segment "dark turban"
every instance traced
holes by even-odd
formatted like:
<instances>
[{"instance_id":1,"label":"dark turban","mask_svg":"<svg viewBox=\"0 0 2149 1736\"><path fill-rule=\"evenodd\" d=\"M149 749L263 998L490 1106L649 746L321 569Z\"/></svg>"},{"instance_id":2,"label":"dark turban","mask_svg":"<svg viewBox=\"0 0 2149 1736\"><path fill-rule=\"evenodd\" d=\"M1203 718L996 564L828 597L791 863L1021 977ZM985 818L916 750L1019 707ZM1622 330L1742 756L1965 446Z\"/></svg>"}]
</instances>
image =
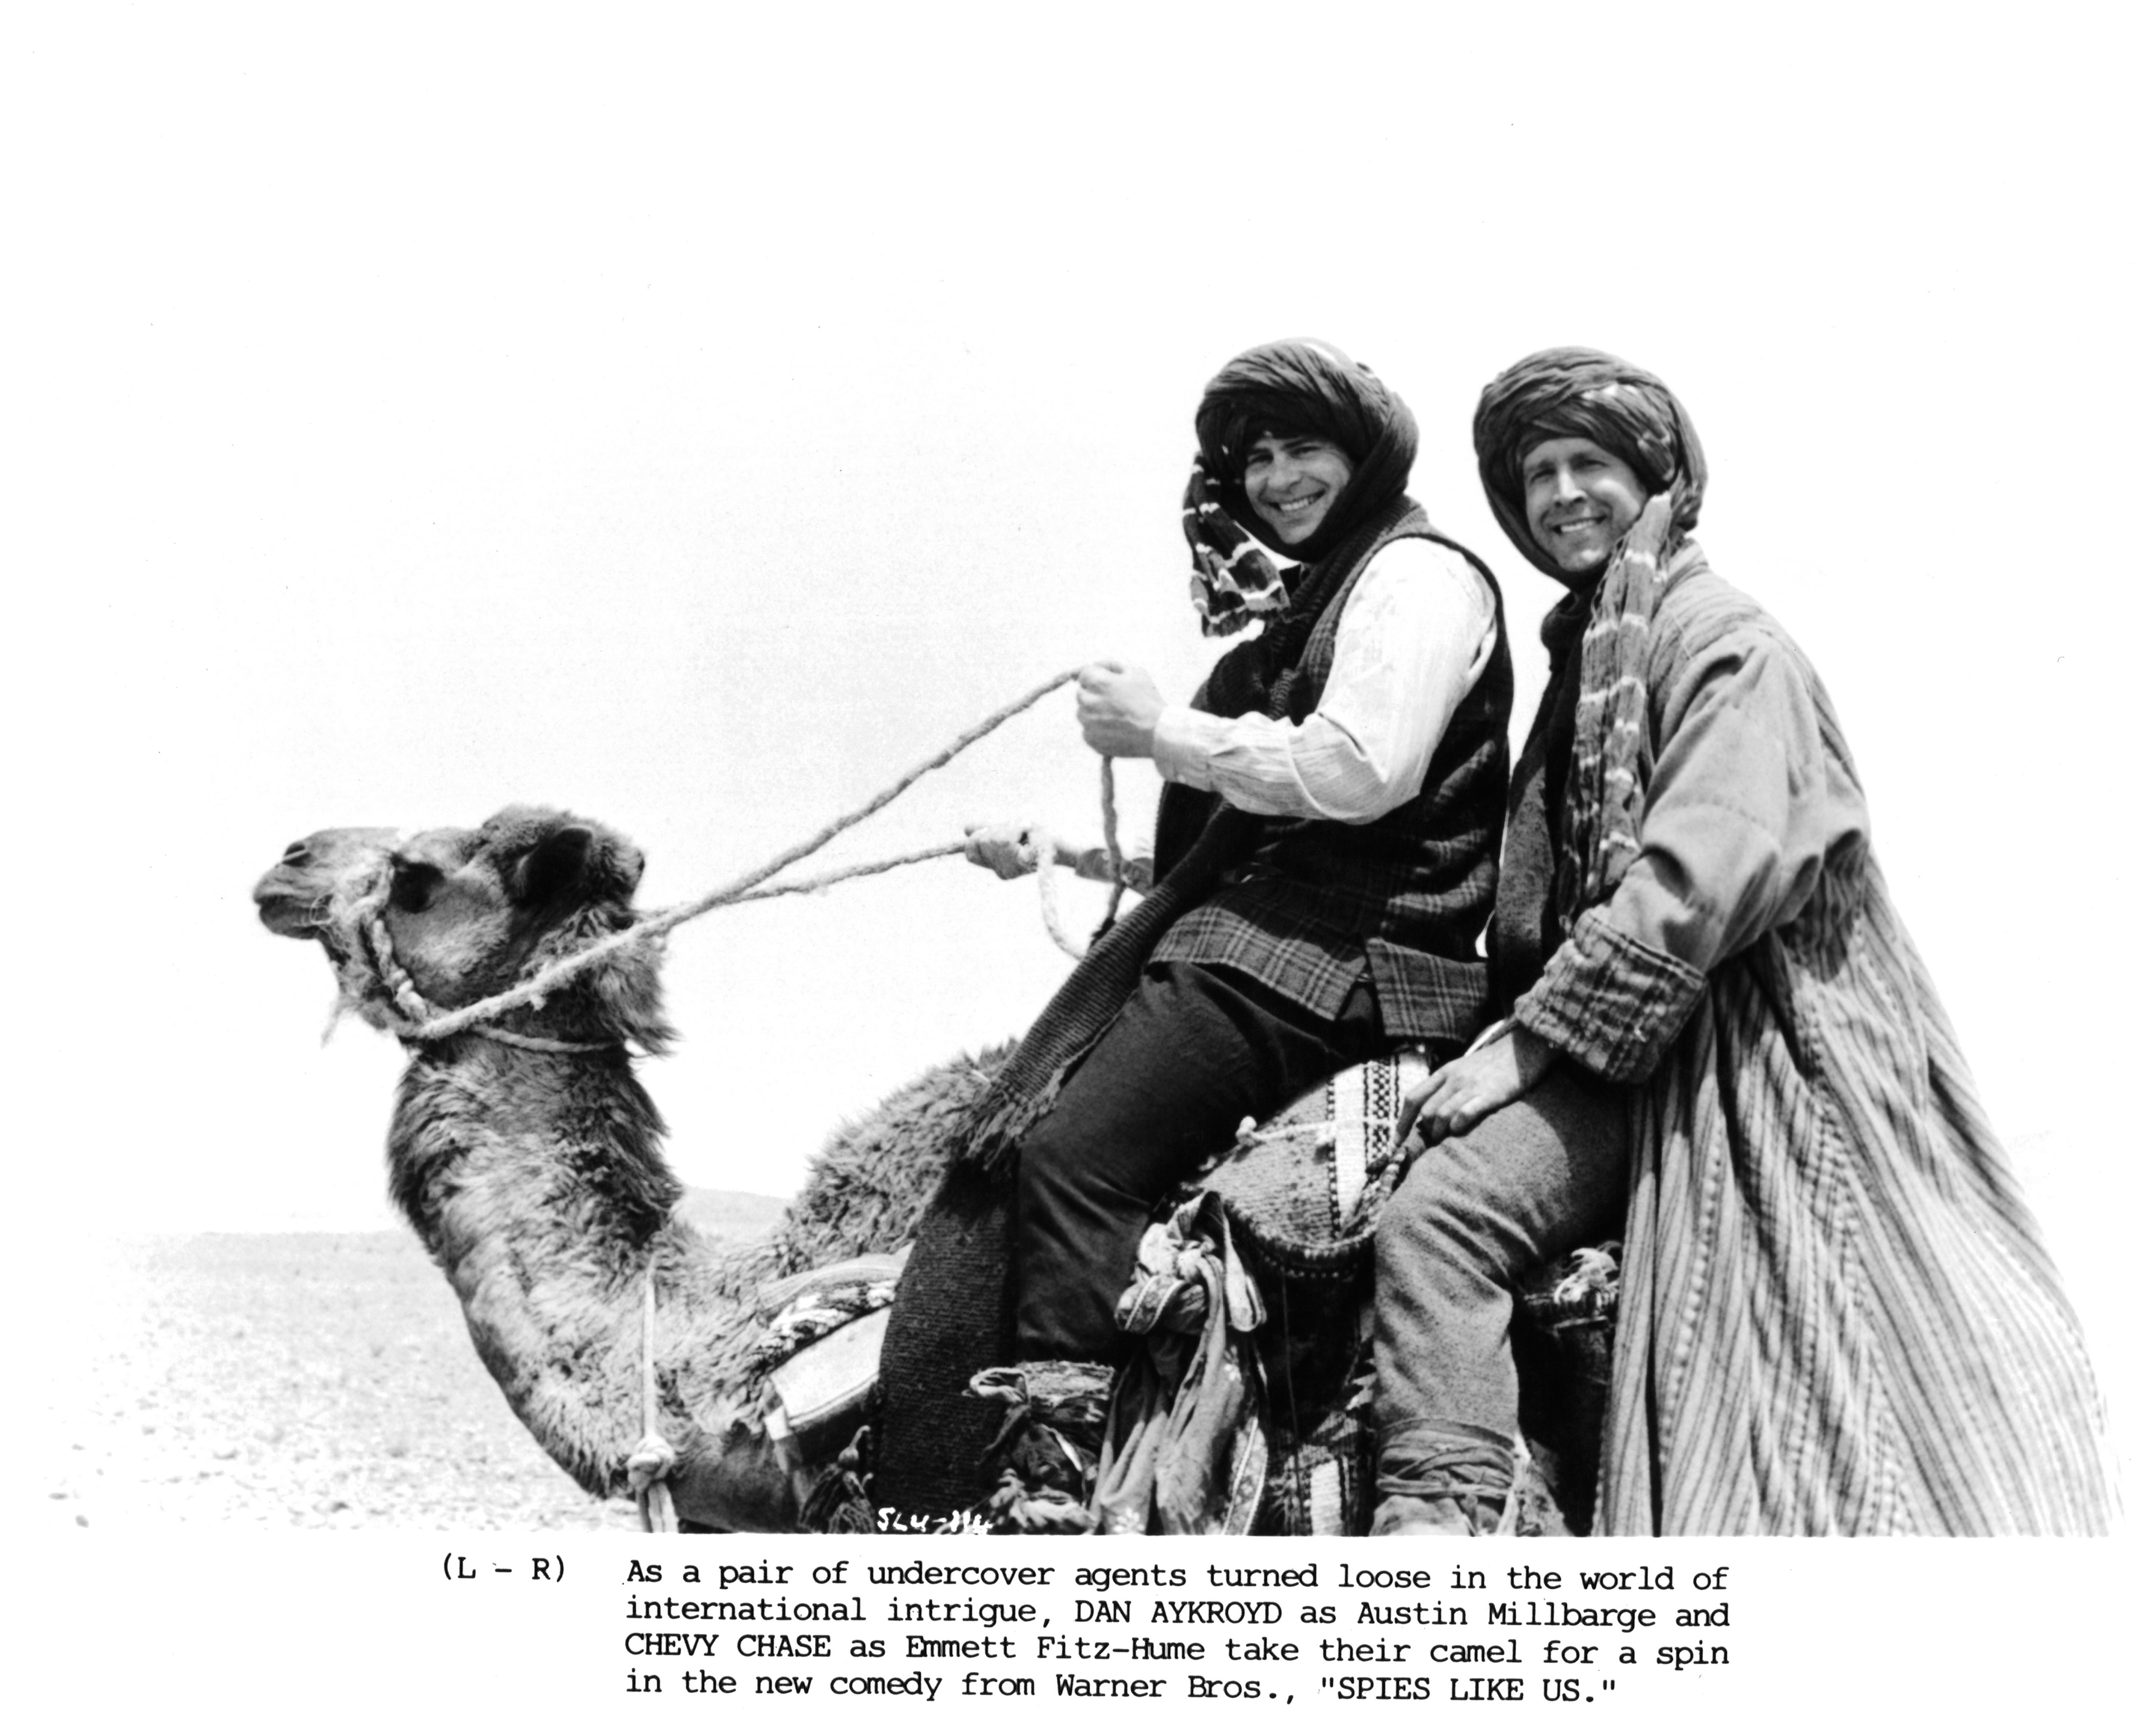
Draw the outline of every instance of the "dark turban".
<instances>
[{"instance_id":1,"label":"dark turban","mask_svg":"<svg viewBox=\"0 0 2149 1736\"><path fill-rule=\"evenodd\" d=\"M1481 476L1489 502L1506 533L1532 563L1564 583L1572 582L1531 535L1526 519L1520 464L1527 450L1546 440L1585 437L1629 465L1650 495L1668 494L1674 545L1697 526L1708 473L1698 434L1680 402L1655 375L1608 355L1588 349L1564 347L1542 350L1509 367L1483 390L1472 432Z\"/></svg>"},{"instance_id":2,"label":"dark turban","mask_svg":"<svg viewBox=\"0 0 2149 1736\"><path fill-rule=\"evenodd\" d=\"M1312 536L1296 545L1268 545L1294 561L1316 563L1375 516L1402 499L1417 450L1417 425L1406 403L1371 371L1327 343L1300 338L1263 345L1234 359L1206 385L1195 417L1199 452L1185 497L1184 523L1195 561L1194 596L1209 632L1225 634L1285 606L1282 584L1258 545L1270 535L1245 496L1244 476L1249 451L1265 435L1314 435L1333 443L1351 463L1351 476Z\"/></svg>"}]
</instances>

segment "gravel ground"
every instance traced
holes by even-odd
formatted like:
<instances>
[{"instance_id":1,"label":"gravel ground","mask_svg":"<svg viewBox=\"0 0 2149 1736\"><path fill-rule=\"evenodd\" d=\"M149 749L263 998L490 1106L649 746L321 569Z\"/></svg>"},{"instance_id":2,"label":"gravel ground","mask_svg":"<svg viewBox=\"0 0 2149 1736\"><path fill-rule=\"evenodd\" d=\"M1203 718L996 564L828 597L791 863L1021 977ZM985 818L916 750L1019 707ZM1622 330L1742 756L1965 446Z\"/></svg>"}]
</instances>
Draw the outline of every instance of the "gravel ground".
<instances>
[{"instance_id":1,"label":"gravel ground","mask_svg":"<svg viewBox=\"0 0 2149 1736\"><path fill-rule=\"evenodd\" d=\"M274 1527L558 1530L636 1529L632 1502L591 1501L551 1462L516 1419L476 1356L450 1291L408 1233L204 1235L107 1243L71 1266L68 1292L89 1316L68 1366L44 1386L31 1466L46 1516L62 1525L249 1525Z\"/></svg>"}]
</instances>

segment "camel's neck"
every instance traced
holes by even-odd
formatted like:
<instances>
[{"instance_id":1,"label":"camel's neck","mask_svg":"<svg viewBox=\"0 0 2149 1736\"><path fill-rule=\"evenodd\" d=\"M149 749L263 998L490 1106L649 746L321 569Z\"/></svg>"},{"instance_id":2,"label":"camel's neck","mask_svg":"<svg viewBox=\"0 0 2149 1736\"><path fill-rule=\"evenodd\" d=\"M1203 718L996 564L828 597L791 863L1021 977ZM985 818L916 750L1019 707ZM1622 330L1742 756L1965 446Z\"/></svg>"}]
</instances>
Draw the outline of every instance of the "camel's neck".
<instances>
[{"instance_id":1,"label":"camel's neck","mask_svg":"<svg viewBox=\"0 0 2149 1736\"><path fill-rule=\"evenodd\" d=\"M592 1490L611 1488L640 1428L641 1309L644 1275L654 1260L667 1271L671 1292L699 1249L692 1233L670 1220L679 1188L661 1157L662 1122L624 1056L548 1056L470 1039L415 1055L400 1089L390 1143L392 1193L460 1297L475 1346L516 1411L553 1457Z\"/></svg>"},{"instance_id":2,"label":"camel's neck","mask_svg":"<svg viewBox=\"0 0 2149 1736\"><path fill-rule=\"evenodd\" d=\"M489 1240L511 1225L526 1230L549 1215L570 1221L581 1244L601 1244L607 1259L644 1246L668 1216L681 1192L662 1155L664 1125L623 1051L585 1055L545 1055L468 1037L415 1053L400 1084L390 1139L392 1196L432 1252L445 1264L461 1256L469 1240Z\"/></svg>"}]
</instances>

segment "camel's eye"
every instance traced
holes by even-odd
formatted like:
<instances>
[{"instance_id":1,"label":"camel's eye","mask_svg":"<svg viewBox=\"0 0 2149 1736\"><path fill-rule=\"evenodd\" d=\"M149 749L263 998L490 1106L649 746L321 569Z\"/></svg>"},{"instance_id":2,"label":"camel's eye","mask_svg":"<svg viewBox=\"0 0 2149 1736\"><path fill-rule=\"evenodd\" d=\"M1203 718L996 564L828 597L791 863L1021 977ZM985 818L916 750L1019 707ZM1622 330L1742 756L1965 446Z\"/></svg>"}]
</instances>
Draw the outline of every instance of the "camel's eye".
<instances>
[{"instance_id":1,"label":"camel's eye","mask_svg":"<svg viewBox=\"0 0 2149 1736\"><path fill-rule=\"evenodd\" d=\"M390 901L395 908L407 913L419 913L426 908L445 877L439 868L423 863L399 860L394 863Z\"/></svg>"}]
</instances>

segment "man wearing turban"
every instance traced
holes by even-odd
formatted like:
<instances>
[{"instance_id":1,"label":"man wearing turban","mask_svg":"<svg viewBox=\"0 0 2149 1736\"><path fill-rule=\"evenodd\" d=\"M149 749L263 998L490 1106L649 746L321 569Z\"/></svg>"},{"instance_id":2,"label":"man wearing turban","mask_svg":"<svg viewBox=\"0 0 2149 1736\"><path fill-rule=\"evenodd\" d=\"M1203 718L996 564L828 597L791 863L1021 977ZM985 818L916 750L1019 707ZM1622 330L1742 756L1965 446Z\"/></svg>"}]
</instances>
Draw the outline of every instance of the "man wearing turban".
<instances>
[{"instance_id":1,"label":"man wearing turban","mask_svg":"<svg viewBox=\"0 0 2149 1736\"><path fill-rule=\"evenodd\" d=\"M1166 782L1157 823L1155 889L1097 939L999 1074L959 1145L971 1174L1012 1170L1009 1326L1000 1333L999 1298L934 1288L938 1230L928 1226L893 1316L883 1381L907 1399L888 1407L882 1482L911 1506L940 1507L979 1456L959 1414L939 1417L919 1390L951 1369L1013 1360L990 1390L1035 1409L1048 1390L1079 1451L1089 1452L1119 1334L1114 1316L1153 1209L1204 1160L1230 1147L1241 1120L1278 1110L1340 1069L1418 1040L1452 1055L1485 1017L1486 971L1477 943L1492 907L1502 814L1512 680L1496 587L1476 557L1437 532L1405 491L1418 438L1408 406L1376 375L1326 343L1291 340L1234 358L1205 388L1195 420L1200 448L1182 520L1194 556L1193 596L1206 632L1229 635L1258 620L1261 633L1226 650L1190 706L1166 706L1146 673L1115 662L1081 672L1077 716L1086 742L1102 754L1151 758ZM1019 828L975 833L972 858L1007 874L1029 868ZM949 1231L947 1268L977 1262L985 1231Z\"/></svg>"},{"instance_id":2,"label":"man wearing turban","mask_svg":"<svg viewBox=\"0 0 2149 1736\"><path fill-rule=\"evenodd\" d=\"M1497 1024L1488 1039L1415 1090L1406 1115L1432 1143L1389 1205L1377 1240L1382 1310L1377 1360L1383 1529L1482 1530L1498 1512L1516 1427L1508 1284L1583 1236L1624 1228L1624 1262L1596 1528L1628 1534L2101 1532L2113 1513L2098 1399L2078 1326L1871 851L1865 801L1837 718L1816 675L1778 624L1711 571L1694 541L1707 474L1694 425L1662 381L1608 355L1566 348L1527 357L1486 389L1475 421L1480 473L1495 515L1523 555L1568 589L1544 625L1552 676L1510 788L1508 839L1491 942ZM1578 1083L1602 1104L1599 1136L1546 1160L1538 1102Z\"/></svg>"}]
</instances>

